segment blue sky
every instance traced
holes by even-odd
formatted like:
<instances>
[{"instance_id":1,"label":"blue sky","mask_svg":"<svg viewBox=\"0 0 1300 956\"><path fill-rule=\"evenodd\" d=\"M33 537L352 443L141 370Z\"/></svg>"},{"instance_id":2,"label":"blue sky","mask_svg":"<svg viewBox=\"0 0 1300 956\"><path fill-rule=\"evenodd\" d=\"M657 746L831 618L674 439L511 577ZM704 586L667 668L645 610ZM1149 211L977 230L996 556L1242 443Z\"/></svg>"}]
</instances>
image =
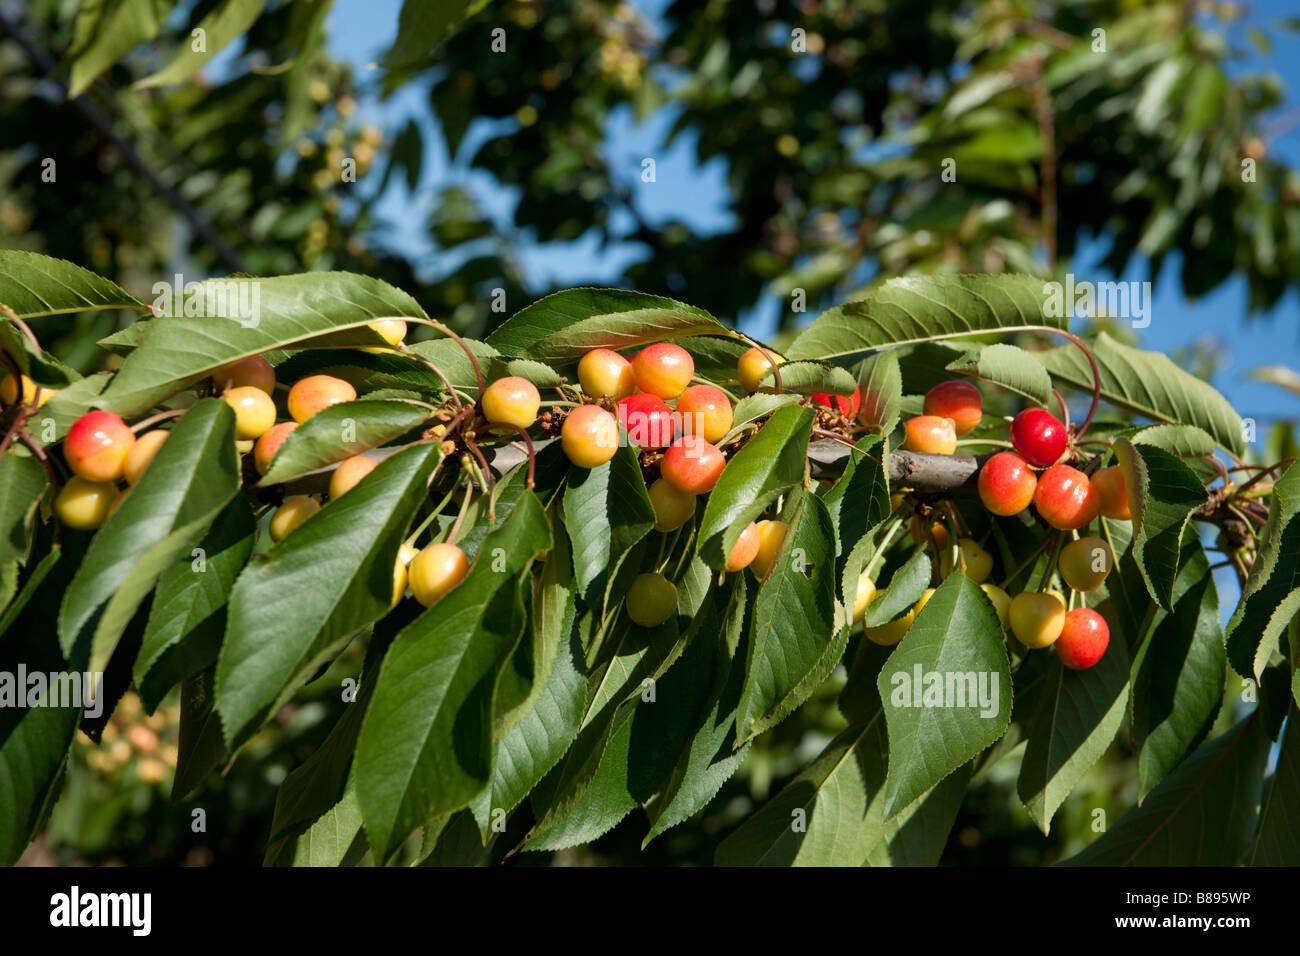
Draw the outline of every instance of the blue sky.
<instances>
[{"instance_id":1,"label":"blue sky","mask_svg":"<svg viewBox=\"0 0 1300 956\"><path fill-rule=\"evenodd\" d=\"M1214 382L1243 414L1261 421L1300 416L1300 400L1270 385L1247 379L1248 369L1265 364L1286 364L1300 369L1300 299L1292 292L1271 312L1242 323L1247 297L1244 281L1228 282L1197 302L1184 300L1177 281L1179 263L1170 260L1155 290L1151 326L1142 332L1142 346L1167 352L1207 339L1223 360ZM378 210L393 228L385 241L416 256L423 273L433 275L455 265L433 251L425 228L438 187L450 183L470 183L489 214L507 223L517 194L489 187L490 181L451 163L434 131L424 83L411 83L383 103L368 98L360 104L359 119L378 124L392 134L412 115L426 127L425 183L419 196L409 198L403 186L393 184ZM703 231L712 231L727 223L725 168L720 159L701 167L695 161L693 140L682 136L665 156L657 147L669 117L659 115L638 128L627 113L617 115L609 142L610 164L628 170L627 181L635 181L641 158L653 152L657 163L657 182L637 196L647 220L678 218ZM1252 54L1240 69L1276 72L1281 76L1293 105L1300 99L1300 36L1275 29L1275 21L1296 11L1281 0L1266 0L1250 5L1250 14L1229 35L1235 46ZM364 83L372 62L394 39L401 0L340 1L329 16L329 45L334 54L351 63ZM544 282L615 281L625 264L643 253L639 246L627 246L598 250L593 239L522 250L526 278L540 287ZM1271 151L1300 168L1300 130L1283 128L1268 144ZM1077 278L1109 278L1089 271L1088 264L1100 257L1100 244L1086 245L1074 268ZM749 330L760 336L770 327L771 313L740 317ZM1257 51L1247 34L1253 27L1267 35L1273 46L1268 56ZM632 0L654 21L666 6L666 0ZM1122 279L1147 279L1146 262L1135 262ZM460 155L472 155L474 142L488 132L472 130Z\"/></svg>"}]
</instances>

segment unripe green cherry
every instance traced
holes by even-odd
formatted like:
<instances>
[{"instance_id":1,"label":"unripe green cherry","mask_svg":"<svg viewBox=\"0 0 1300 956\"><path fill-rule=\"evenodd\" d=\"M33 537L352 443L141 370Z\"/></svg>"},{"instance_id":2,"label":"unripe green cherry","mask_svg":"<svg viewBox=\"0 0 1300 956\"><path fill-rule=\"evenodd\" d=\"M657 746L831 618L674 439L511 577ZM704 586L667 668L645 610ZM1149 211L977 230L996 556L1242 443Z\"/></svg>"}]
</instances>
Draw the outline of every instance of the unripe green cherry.
<instances>
[{"instance_id":1,"label":"unripe green cherry","mask_svg":"<svg viewBox=\"0 0 1300 956\"><path fill-rule=\"evenodd\" d=\"M578 366L578 376L583 393L594 399L605 399L616 401L633 393L636 388L631 362L615 351L598 347L586 353L580 360Z\"/></svg>"},{"instance_id":2,"label":"unripe green cherry","mask_svg":"<svg viewBox=\"0 0 1300 956\"><path fill-rule=\"evenodd\" d=\"M469 573L469 562L463 551L456 545L444 542L439 542L422 549L411 561L408 567L408 582L414 596L424 607L431 607L462 582Z\"/></svg>"},{"instance_id":3,"label":"unripe green cherry","mask_svg":"<svg viewBox=\"0 0 1300 956\"><path fill-rule=\"evenodd\" d=\"M761 537L756 523L751 522L744 529L733 546L724 566L725 572L734 572L739 571L751 565L757 557L761 542Z\"/></svg>"},{"instance_id":4,"label":"unripe green cherry","mask_svg":"<svg viewBox=\"0 0 1300 956\"><path fill-rule=\"evenodd\" d=\"M1013 634L1027 648L1035 649L1049 646L1058 639L1064 626L1066 613L1065 606L1059 595L1053 592L1023 592L1012 599L1009 611L1009 618Z\"/></svg>"},{"instance_id":5,"label":"unripe green cherry","mask_svg":"<svg viewBox=\"0 0 1300 956\"><path fill-rule=\"evenodd\" d=\"M629 618L635 623L643 627L655 627L665 622L676 613L678 599L677 590L674 584L661 574L655 573L642 573L633 582L626 597L625 605Z\"/></svg>"},{"instance_id":6,"label":"unripe green cherry","mask_svg":"<svg viewBox=\"0 0 1300 956\"><path fill-rule=\"evenodd\" d=\"M291 417L298 423L302 423L318 412L333 405L355 400L357 396L355 389L351 384L334 376L319 374L302 379L292 386L287 397L287 404Z\"/></svg>"},{"instance_id":7,"label":"unripe green cherry","mask_svg":"<svg viewBox=\"0 0 1300 956\"><path fill-rule=\"evenodd\" d=\"M584 405L572 410L564 420L561 430L561 445L567 457L575 466L589 469L597 467L611 460L619 448L619 432L617 420L612 414L595 405Z\"/></svg>"},{"instance_id":8,"label":"unripe green cherry","mask_svg":"<svg viewBox=\"0 0 1300 956\"><path fill-rule=\"evenodd\" d=\"M284 539L306 520L320 510L321 506L315 499L305 496L295 496L286 499L273 515L269 528L272 539L277 542Z\"/></svg>"},{"instance_id":9,"label":"unripe green cherry","mask_svg":"<svg viewBox=\"0 0 1300 956\"><path fill-rule=\"evenodd\" d=\"M161 429L155 429L140 435L128 450L124 465L124 475L129 485L134 485L154 458L157 452L168 436L169 432Z\"/></svg>"},{"instance_id":10,"label":"unripe green cherry","mask_svg":"<svg viewBox=\"0 0 1300 956\"><path fill-rule=\"evenodd\" d=\"M344 460L335 469L331 477L329 485L329 496L331 500L337 499L352 488L371 471L375 468L377 463L372 459L362 455L357 455Z\"/></svg>"},{"instance_id":11,"label":"unripe green cherry","mask_svg":"<svg viewBox=\"0 0 1300 956\"><path fill-rule=\"evenodd\" d=\"M227 390L222 397L236 414L235 435L237 440L257 440L274 426L276 414L275 406L269 395L260 389L252 386L242 386Z\"/></svg>"},{"instance_id":12,"label":"unripe green cherry","mask_svg":"<svg viewBox=\"0 0 1300 956\"><path fill-rule=\"evenodd\" d=\"M1101 585L1112 569L1113 557L1109 545L1101 537L1089 536L1070 542L1062 549L1058 562L1058 568L1066 584L1078 592L1091 592Z\"/></svg>"},{"instance_id":13,"label":"unripe green cherry","mask_svg":"<svg viewBox=\"0 0 1300 956\"><path fill-rule=\"evenodd\" d=\"M61 490L54 501L54 512L59 521L65 526L79 530L93 530L102 526L112 511L121 493L113 482L91 482L79 476L72 476Z\"/></svg>"},{"instance_id":14,"label":"unripe green cherry","mask_svg":"<svg viewBox=\"0 0 1300 956\"><path fill-rule=\"evenodd\" d=\"M661 532L668 532L680 527L692 518L696 511L697 495L682 491L660 477L650 485L648 492L656 518L655 529Z\"/></svg>"},{"instance_id":15,"label":"unripe green cherry","mask_svg":"<svg viewBox=\"0 0 1300 956\"><path fill-rule=\"evenodd\" d=\"M252 355L220 367L213 372L211 377L215 388L219 391L242 387L251 387L259 389L269 395L273 394L276 381L274 368L267 359L260 355Z\"/></svg>"},{"instance_id":16,"label":"unripe green cherry","mask_svg":"<svg viewBox=\"0 0 1300 956\"><path fill-rule=\"evenodd\" d=\"M536 421L540 404L540 395L535 385L526 379L516 376L509 376L494 381L485 389L480 401L480 406L485 418L490 422L510 424L525 429L531 427Z\"/></svg>"}]
</instances>

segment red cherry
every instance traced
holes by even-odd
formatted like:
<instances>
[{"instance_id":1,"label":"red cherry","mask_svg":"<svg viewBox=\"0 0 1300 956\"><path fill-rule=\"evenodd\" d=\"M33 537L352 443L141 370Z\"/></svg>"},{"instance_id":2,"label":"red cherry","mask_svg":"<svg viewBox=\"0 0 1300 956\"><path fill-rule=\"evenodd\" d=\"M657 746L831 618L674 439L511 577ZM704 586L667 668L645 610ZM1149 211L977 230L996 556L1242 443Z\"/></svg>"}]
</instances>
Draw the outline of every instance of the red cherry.
<instances>
[{"instance_id":1,"label":"red cherry","mask_svg":"<svg viewBox=\"0 0 1300 956\"><path fill-rule=\"evenodd\" d=\"M1097 517L1100 511L1101 497L1084 473L1068 465L1055 465L1044 472L1039 478L1034 498L1034 502L1039 514L1049 525L1060 530L1074 530L1084 527Z\"/></svg>"},{"instance_id":2,"label":"red cherry","mask_svg":"<svg viewBox=\"0 0 1300 956\"><path fill-rule=\"evenodd\" d=\"M989 458L981 468L978 479L978 493L984 505L991 513L1001 516L1012 516L1025 510L1033 500L1037 484L1037 479L1024 460L1013 452L999 452Z\"/></svg>"},{"instance_id":3,"label":"red cherry","mask_svg":"<svg viewBox=\"0 0 1300 956\"><path fill-rule=\"evenodd\" d=\"M628 443L634 447L646 449L663 448L672 441L674 431L673 410L661 399L651 394L637 393L619 400L616 407L616 415L620 428L628 434Z\"/></svg>"},{"instance_id":4,"label":"red cherry","mask_svg":"<svg viewBox=\"0 0 1300 956\"><path fill-rule=\"evenodd\" d=\"M1064 627L1055 645L1058 656L1066 667L1077 670L1087 669L1095 665L1104 655L1109 643L1109 629L1105 620L1097 611L1087 608L1076 608L1065 615Z\"/></svg>"},{"instance_id":5,"label":"red cherry","mask_svg":"<svg viewBox=\"0 0 1300 956\"><path fill-rule=\"evenodd\" d=\"M1038 467L1047 467L1058 461L1065 452L1067 441L1067 430L1061 421L1043 409L1027 409L1016 416L1011 426L1011 439L1016 448L1029 463Z\"/></svg>"},{"instance_id":6,"label":"red cherry","mask_svg":"<svg viewBox=\"0 0 1300 956\"><path fill-rule=\"evenodd\" d=\"M720 450L699 436L687 435L675 440L665 453L661 463L662 478L678 490L698 495L711 491L716 484L726 464L726 460Z\"/></svg>"},{"instance_id":7,"label":"red cherry","mask_svg":"<svg viewBox=\"0 0 1300 956\"><path fill-rule=\"evenodd\" d=\"M851 418L856 416L861 405L861 397L859 389L855 388L854 393L850 396L833 395L826 393L812 393L811 397L814 402L832 410L838 410L840 414Z\"/></svg>"}]
</instances>

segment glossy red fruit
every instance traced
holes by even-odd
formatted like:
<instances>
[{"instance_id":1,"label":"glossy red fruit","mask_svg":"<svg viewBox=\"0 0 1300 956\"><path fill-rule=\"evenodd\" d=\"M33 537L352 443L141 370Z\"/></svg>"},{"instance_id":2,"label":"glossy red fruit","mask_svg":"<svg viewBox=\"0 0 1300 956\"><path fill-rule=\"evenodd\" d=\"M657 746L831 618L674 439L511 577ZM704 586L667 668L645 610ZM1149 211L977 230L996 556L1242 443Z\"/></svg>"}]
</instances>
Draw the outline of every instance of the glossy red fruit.
<instances>
[{"instance_id":1,"label":"glossy red fruit","mask_svg":"<svg viewBox=\"0 0 1300 956\"><path fill-rule=\"evenodd\" d=\"M679 490L697 494L707 493L715 486L726 464L726 459L718 448L699 436L687 435L674 441L665 454L661 464L661 476Z\"/></svg>"},{"instance_id":2,"label":"glossy red fruit","mask_svg":"<svg viewBox=\"0 0 1300 956\"><path fill-rule=\"evenodd\" d=\"M640 351L632 360L632 372L638 388L662 399L675 398L688 386L694 374L694 363L690 354L680 346L669 343L655 343Z\"/></svg>"},{"instance_id":3,"label":"glossy red fruit","mask_svg":"<svg viewBox=\"0 0 1300 956\"><path fill-rule=\"evenodd\" d=\"M672 409L660 398L652 394L639 393L622 398L616 405L616 414L619 426L627 434L628 444L641 449L656 449L666 447L672 440L675 429Z\"/></svg>"},{"instance_id":4,"label":"glossy red fruit","mask_svg":"<svg viewBox=\"0 0 1300 956\"><path fill-rule=\"evenodd\" d=\"M1068 465L1054 465L1040 476L1034 498L1035 506L1038 512L1049 525L1060 530L1074 530L1084 527L1099 515L1101 500L1100 495L1084 473Z\"/></svg>"},{"instance_id":5,"label":"glossy red fruit","mask_svg":"<svg viewBox=\"0 0 1300 956\"><path fill-rule=\"evenodd\" d=\"M118 415L106 410L96 410L84 414L72 424L64 441L64 456L70 469L77 475L92 483L111 482L123 477L127 455L137 437Z\"/></svg>"},{"instance_id":6,"label":"glossy red fruit","mask_svg":"<svg viewBox=\"0 0 1300 956\"><path fill-rule=\"evenodd\" d=\"M812 393L811 397L814 402L850 418L856 417L861 407L861 397L860 390L855 388L854 393L850 396L834 395L826 393Z\"/></svg>"},{"instance_id":7,"label":"glossy red fruit","mask_svg":"<svg viewBox=\"0 0 1300 956\"><path fill-rule=\"evenodd\" d=\"M1012 442L1021 455L1031 464L1038 467L1047 467L1058 461L1065 452L1068 437L1065 424L1044 409L1027 409L1015 417L1010 428Z\"/></svg>"},{"instance_id":8,"label":"glossy red fruit","mask_svg":"<svg viewBox=\"0 0 1300 956\"><path fill-rule=\"evenodd\" d=\"M905 439L902 445L903 450L932 454L951 455L956 451L957 437L954 422L950 419L933 416L923 415L908 419L905 423Z\"/></svg>"},{"instance_id":9,"label":"glossy red fruit","mask_svg":"<svg viewBox=\"0 0 1300 956\"><path fill-rule=\"evenodd\" d=\"M708 384L699 384L687 388L678 398L676 405L681 433L698 434L711 443L717 443L730 431L733 423L733 410L729 398L722 390Z\"/></svg>"},{"instance_id":10,"label":"glossy red fruit","mask_svg":"<svg viewBox=\"0 0 1300 956\"><path fill-rule=\"evenodd\" d=\"M1103 617L1097 611L1087 608L1077 608L1067 613L1061 634L1055 643L1057 653L1064 665L1070 669L1080 670L1092 667L1103 657L1109 642L1109 628Z\"/></svg>"},{"instance_id":11,"label":"glossy red fruit","mask_svg":"<svg viewBox=\"0 0 1300 956\"><path fill-rule=\"evenodd\" d=\"M999 452L988 459L980 471L978 479L978 492L985 507L993 514L1005 517L1015 515L1026 509L1033 500L1038 481L1024 459L1012 452Z\"/></svg>"},{"instance_id":12,"label":"glossy red fruit","mask_svg":"<svg viewBox=\"0 0 1300 956\"><path fill-rule=\"evenodd\" d=\"M982 394L976 386L969 382L958 380L951 380L936 385L925 395L923 414L946 418L954 420L957 436L964 436L977 427L982 418Z\"/></svg>"},{"instance_id":13,"label":"glossy red fruit","mask_svg":"<svg viewBox=\"0 0 1300 956\"><path fill-rule=\"evenodd\" d=\"M1122 470L1118 465L1097 470L1091 477L1091 481L1100 496L1100 511L1103 516L1119 520L1131 520L1131 511L1127 496L1126 483Z\"/></svg>"}]
</instances>

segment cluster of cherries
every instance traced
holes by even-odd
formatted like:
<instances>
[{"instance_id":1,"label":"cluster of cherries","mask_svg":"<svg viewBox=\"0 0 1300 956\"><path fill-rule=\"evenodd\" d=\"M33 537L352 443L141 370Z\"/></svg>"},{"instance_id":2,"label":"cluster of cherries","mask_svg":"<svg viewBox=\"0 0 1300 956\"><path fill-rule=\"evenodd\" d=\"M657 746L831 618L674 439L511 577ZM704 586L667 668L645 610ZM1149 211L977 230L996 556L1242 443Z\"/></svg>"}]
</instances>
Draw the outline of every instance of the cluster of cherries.
<instances>
[{"instance_id":1,"label":"cluster of cherries","mask_svg":"<svg viewBox=\"0 0 1300 956\"><path fill-rule=\"evenodd\" d=\"M990 513L1007 518L1033 507L1049 526L1063 532L1078 532L1100 516L1122 520L1131 518L1124 477L1118 465L1101 469L1090 475L1062 461L1067 457L1068 428L1048 411L1034 408L1023 411L1013 419L1010 430L1014 450L995 453L983 464L978 476L978 494ZM1069 608L1063 596L1054 590L1025 591L1011 598L1000 588L985 581L992 569L993 557L972 538L960 538L957 546L964 572L987 593L1001 621L1025 647L1033 649L1054 646L1065 667L1087 669L1102 659L1109 642L1109 627L1098 612L1084 606ZM983 419L982 394L973 384L963 381L946 381L927 392L922 414L906 421L903 450L933 454L954 454L960 437L971 433ZM1109 545L1098 536L1077 537L1061 548L1055 566L1070 589L1081 595L1098 589L1114 565ZM929 589L909 612L888 624L866 629L866 637L884 645L899 642L935 589ZM854 620L861 620L876 592L874 582L864 572L858 587ZM947 528L937 522L928 532L949 571ZM922 535L914 523L913 534L920 541Z\"/></svg>"}]
</instances>

